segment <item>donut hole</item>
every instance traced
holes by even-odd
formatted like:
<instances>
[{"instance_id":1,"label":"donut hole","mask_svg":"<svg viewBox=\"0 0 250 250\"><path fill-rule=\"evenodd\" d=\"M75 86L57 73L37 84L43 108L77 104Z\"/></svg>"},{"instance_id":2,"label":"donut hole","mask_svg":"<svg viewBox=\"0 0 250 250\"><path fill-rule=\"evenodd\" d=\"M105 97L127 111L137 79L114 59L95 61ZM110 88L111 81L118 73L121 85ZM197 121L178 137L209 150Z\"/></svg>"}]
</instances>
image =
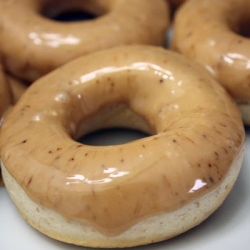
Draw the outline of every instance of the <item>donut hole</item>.
<instances>
[{"instance_id":1,"label":"donut hole","mask_svg":"<svg viewBox=\"0 0 250 250\"><path fill-rule=\"evenodd\" d=\"M73 11L68 11L61 13L60 13L52 18L53 20L63 22L81 21L86 20L90 20L96 18L96 16L95 15L91 13L83 12L75 10L71 10Z\"/></svg>"},{"instance_id":2,"label":"donut hole","mask_svg":"<svg viewBox=\"0 0 250 250\"><path fill-rule=\"evenodd\" d=\"M243 20L240 24L238 32L238 34L244 37L249 38L250 38L250 19L245 19L247 20Z\"/></svg>"},{"instance_id":3,"label":"donut hole","mask_svg":"<svg viewBox=\"0 0 250 250\"><path fill-rule=\"evenodd\" d=\"M97 146L112 145L122 144L128 142L147 137L155 133L146 120L138 114L123 103L115 103L117 104L109 105L104 107L94 114L83 121L79 125L77 129L78 133L74 137L75 140L84 144Z\"/></svg>"},{"instance_id":4,"label":"donut hole","mask_svg":"<svg viewBox=\"0 0 250 250\"><path fill-rule=\"evenodd\" d=\"M100 1L76 0L66 1L60 0L56 0L54 1L48 1L46 5L44 6L43 7L41 11L41 15L45 17L54 21L65 22L85 21L94 19L107 13L110 9L108 4L105 5L98 2Z\"/></svg>"},{"instance_id":5,"label":"donut hole","mask_svg":"<svg viewBox=\"0 0 250 250\"><path fill-rule=\"evenodd\" d=\"M114 128L112 129L101 129L81 137L77 140L78 142L89 145L94 146L102 146L117 145L122 144L139 139L144 138L148 136L149 135L139 130L135 130L127 128Z\"/></svg>"}]
</instances>

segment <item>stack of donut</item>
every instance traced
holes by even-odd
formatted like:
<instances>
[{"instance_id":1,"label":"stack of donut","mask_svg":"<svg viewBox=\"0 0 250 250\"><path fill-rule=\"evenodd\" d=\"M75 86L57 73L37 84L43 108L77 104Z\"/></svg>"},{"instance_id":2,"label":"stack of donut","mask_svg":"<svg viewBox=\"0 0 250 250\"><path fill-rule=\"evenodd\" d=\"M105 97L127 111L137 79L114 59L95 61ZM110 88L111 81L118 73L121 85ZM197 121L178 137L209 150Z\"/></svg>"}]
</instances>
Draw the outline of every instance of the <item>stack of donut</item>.
<instances>
[{"instance_id":1,"label":"stack of donut","mask_svg":"<svg viewBox=\"0 0 250 250\"><path fill-rule=\"evenodd\" d=\"M237 88L222 78L227 72L218 73L217 68L224 68L229 65L214 66L210 59L199 57L199 52L187 37L199 37L194 28L187 29L197 15L188 13L197 7L207 21L210 16L208 7L210 0L190 0L178 5L174 19L174 36L171 48L182 53L177 53L164 47L165 33L169 26L169 3L165 0L96 0L92 1L32 0L17 1L13 0L0 0L0 46L4 70L9 76L31 84L20 97L13 98L14 89L5 81L5 76L0 75L0 82L4 89L1 107L0 153L2 173L5 185L11 199L25 220L36 229L52 238L65 242L90 247L118 248L136 246L162 241L178 235L199 224L212 214L223 202L233 187L241 167L244 153L245 131L241 113L237 104L248 103L248 82L237 80ZM105 146L90 146L77 141L79 137L100 129L117 127L144 131L148 136L125 144ZM85 22L61 23L48 18L69 9L79 9L93 13L97 18ZM220 6L226 9L217 12L230 13L228 0L222 0ZM188 20L180 20L186 8ZM215 39L205 41L215 43L213 47L220 47ZM234 17L226 18L237 27ZM204 43L196 46L204 49ZM220 57L210 51L211 56ZM229 0L238 6L236 0ZM211 25L217 26L217 21Z\"/></svg>"}]
</instances>

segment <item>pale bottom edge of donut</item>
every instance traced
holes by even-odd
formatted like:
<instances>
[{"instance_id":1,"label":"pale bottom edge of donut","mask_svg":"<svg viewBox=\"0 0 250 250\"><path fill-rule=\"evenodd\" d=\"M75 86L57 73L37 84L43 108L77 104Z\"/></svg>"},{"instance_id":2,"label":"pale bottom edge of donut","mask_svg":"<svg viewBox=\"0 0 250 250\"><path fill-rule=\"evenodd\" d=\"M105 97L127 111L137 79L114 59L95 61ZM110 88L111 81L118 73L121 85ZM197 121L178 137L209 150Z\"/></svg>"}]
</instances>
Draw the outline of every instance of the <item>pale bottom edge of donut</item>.
<instances>
[{"instance_id":1,"label":"pale bottom edge of donut","mask_svg":"<svg viewBox=\"0 0 250 250\"><path fill-rule=\"evenodd\" d=\"M241 102L239 101L237 102L242 115L242 119L244 124L246 125L250 125L250 99L249 101Z\"/></svg>"},{"instance_id":2,"label":"pale bottom edge of donut","mask_svg":"<svg viewBox=\"0 0 250 250\"><path fill-rule=\"evenodd\" d=\"M210 215L221 205L231 190L236 180L242 164L243 156L243 152L236 160L230 169L227 175L221 183L221 184L204 196L198 199L176 211L151 217L141 221L120 235L111 237L103 235L89 226L68 220L56 212L32 201L8 171L2 163L2 170L4 181L10 197L25 220L35 228L46 235L57 240L64 242L88 247L107 248L118 248L144 245L169 239L182 233L196 226L206 219Z\"/></svg>"}]
</instances>

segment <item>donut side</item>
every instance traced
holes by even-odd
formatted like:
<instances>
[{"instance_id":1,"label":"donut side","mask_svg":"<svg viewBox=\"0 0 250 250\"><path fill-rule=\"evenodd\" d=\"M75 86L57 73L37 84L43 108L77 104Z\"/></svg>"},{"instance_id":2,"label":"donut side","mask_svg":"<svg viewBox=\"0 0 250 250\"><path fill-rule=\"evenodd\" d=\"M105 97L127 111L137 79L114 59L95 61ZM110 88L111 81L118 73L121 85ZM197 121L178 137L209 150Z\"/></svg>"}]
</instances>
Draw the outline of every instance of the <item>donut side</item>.
<instances>
[{"instance_id":1,"label":"donut side","mask_svg":"<svg viewBox=\"0 0 250 250\"><path fill-rule=\"evenodd\" d=\"M36 229L48 236L63 242L90 247L107 248L114 248L131 247L140 245L144 245L169 239L187 231L193 227L198 225L211 215L213 212L219 208L233 187L239 173L243 159L243 149L238 157L234 162L224 180L215 188L204 196L177 210L170 213L160 214L146 219L139 222L123 233L117 236L105 236L90 226L67 219L58 213L41 205L36 203L30 199L21 187L11 175L2 163L4 181L11 199L16 206L23 218Z\"/></svg>"}]
</instances>

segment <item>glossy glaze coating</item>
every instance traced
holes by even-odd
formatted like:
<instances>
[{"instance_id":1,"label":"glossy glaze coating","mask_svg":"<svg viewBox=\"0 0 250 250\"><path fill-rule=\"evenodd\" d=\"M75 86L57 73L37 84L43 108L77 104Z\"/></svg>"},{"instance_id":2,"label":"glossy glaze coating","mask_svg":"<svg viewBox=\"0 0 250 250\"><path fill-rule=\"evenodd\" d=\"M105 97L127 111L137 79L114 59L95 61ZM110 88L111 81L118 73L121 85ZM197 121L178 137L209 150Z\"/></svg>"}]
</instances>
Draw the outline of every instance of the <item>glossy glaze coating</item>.
<instances>
[{"instance_id":1,"label":"glossy glaze coating","mask_svg":"<svg viewBox=\"0 0 250 250\"><path fill-rule=\"evenodd\" d=\"M91 1L81 0L64 1L60 0L53 1L47 0L0 0L0 7L1 11L0 20L0 46L3 53L5 65L11 73L21 79L24 79L31 82L59 66L81 55L102 49L125 44L141 44L164 45L165 33L169 23L168 6L164 0L95 0ZM65 11L74 9L81 10L92 13L98 17L94 19L80 22L69 22L65 23L51 20L49 17Z\"/></svg>"},{"instance_id":2,"label":"glossy glaze coating","mask_svg":"<svg viewBox=\"0 0 250 250\"><path fill-rule=\"evenodd\" d=\"M116 235L124 231L139 221L154 215L172 212L215 189L224 179L232 165L242 152L244 144L244 130L238 109L223 88L209 76L206 71L192 64L179 55L160 48L148 46L128 46L108 50L83 57L69 63L37 81L30 86L5 120L0 135L0 152L2 161L7 169L32 200L41 205L52 209L70 219L89 224L104 234ZM78 143L75 139L81 135L100 128L117 127L137 128L152 135L126 144L106 146L90 146Z\"/></svg>"},{"instance_id":3,"label":"glossy glaze coating","mask_svg":"<svg viewBox=\"0 0 250 250\"><path fill-rule=\"evenodd\" d=\"M172 44L172 48L177 51L184 54L189 58L195 60L201 64L216 77L236 100L242 102L250 101L250 38L240 35L243 26L249 27L250 6L250 0L223 0L219 1L215 0L190 0L179 9L175 17L174 32L174 36Z\"/></svg>"}]
</instances>

